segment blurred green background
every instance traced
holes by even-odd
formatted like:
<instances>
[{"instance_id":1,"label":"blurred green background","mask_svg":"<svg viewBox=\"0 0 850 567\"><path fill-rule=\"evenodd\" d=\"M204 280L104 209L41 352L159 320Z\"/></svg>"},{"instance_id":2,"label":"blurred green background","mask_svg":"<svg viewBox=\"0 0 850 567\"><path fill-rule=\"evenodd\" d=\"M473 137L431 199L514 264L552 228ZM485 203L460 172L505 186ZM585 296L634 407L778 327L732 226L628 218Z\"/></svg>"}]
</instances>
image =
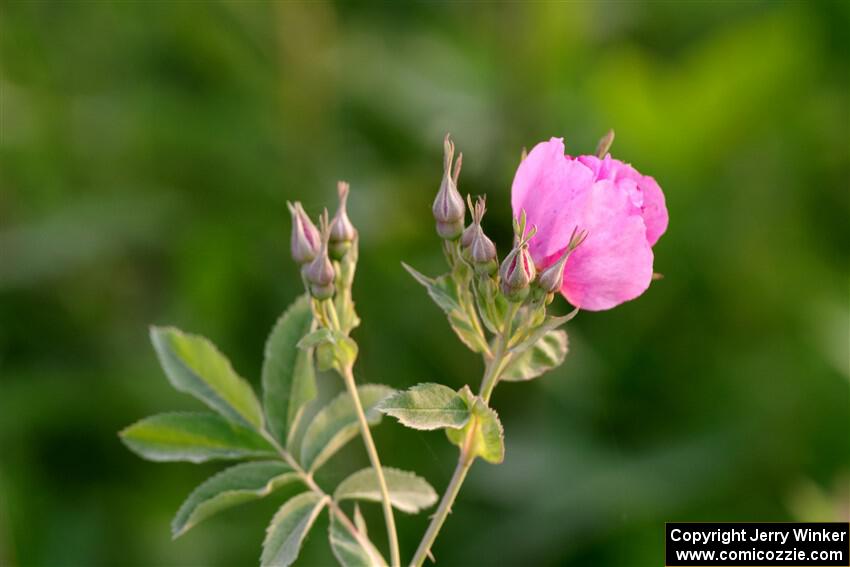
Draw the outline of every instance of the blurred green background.
<instances>
[{"instance_id":1,"label":"blurred green background","mask_svg":"<svg viewBox=\"0 0 850 567\"><path fill-rule=\"evenodd\" d=\"M136 458L117 440L117 430L149 413L202 407L169 387L148 344L147 325L168 323L208 336L230 356L239 372L257 385L264 338L275 320L302 284L288 257L288 200L301 199L311 215L334 203L337 178L352 182L351 215L361 232L361 260L355 292L361 314L359 379L402 387L423 381L478 385L481 363L455 340L440 312L399 265L402 259L430 274L443 268L429 208L441 176L441 139L449 130L465 155L460 190L489 195L486 225L504 253L509 242L509 187L522 147L564 135L569 153L588 153L608 127L617 131L613 154L656 178L666 192L671 227L656 247L656 271L665 274L642 298L608 312L582 314L570 325L571 353L564 367L529 384L503 384L493 397L506 428L507 459L500 467L477 463L434 549L439 565L662 565L664 521L845 519L850 502L850 376L848 365L850 234L850 2L421 4L208 2L5 2L0 9L0 565L255 565L266 524L286 494L224 513L172 543L168 523L187 492L222 465L154 464ZM455 453L440 433L414 432L386 420L375 433L386 464L418 470L441 492L454 468ZM368 462L357 439L318 478L327 485ZM331 564L322 520L306 544L303 565ZM398 515L404 556L410 557L428 518ZM373 536L382 537L379 507L368 505ZM341 388L336 377L321 379L325 396Z\"/></svg>"}]
</instances>

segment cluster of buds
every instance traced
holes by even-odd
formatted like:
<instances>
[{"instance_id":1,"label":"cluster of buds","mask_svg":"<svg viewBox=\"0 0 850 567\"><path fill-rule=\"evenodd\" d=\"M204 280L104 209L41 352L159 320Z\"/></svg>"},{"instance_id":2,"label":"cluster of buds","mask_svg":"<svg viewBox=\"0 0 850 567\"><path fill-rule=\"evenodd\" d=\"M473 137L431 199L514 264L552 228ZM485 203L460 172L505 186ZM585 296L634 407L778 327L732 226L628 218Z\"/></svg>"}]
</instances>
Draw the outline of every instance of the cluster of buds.
<instances>
[{"instance_id":1,"label":"cluster of buds","mask_svg":"<svg viewBox=\"0 0 850 567\"><path fill-rule=\"evenodd\" d=\"M299 264L306 288L312 297L320 300L329 299L334 295L337 270L331 260L343 260L349 253L357 238L357 231L349 219L347 212L348 183L340 181L338 185L339 205L334 217L330 219L326 208L321 215L318 229L299 202L287 203L292 217L291 250L292 258Z\"/></svg>"},{"instance_id":2,"label":"cluster of buds","mask_svg":"<svg viewBox=\"0 0 850 567\"><path fill-rule=\"evenodd\" d=\"M487 280L491 286L498 282L498 289L507 300L518 304L529 298L534 303L551 302L553 297L562 288L565 265L572 251L582 243L588 234L584 231L574 230L569 244L560 255L559 260L539 273L529 250L529 242L536 232L534 225L528 229L524 210L514 222L514 247L500 265L495 244L485 233L482 226L482 220L486 210L485 197L478 197L474 204L471 197L467 195L467 203L472 219L471 224L465 227L465 208L457 186L462 158L462 153L454 160L455 147L448 134L444 141L444 162L442 181L432 208L438 235L452 246L458 246L456 242L459 236L459 249L462 257L483 280ZM601 151L607 151L612 137L610 133L601 143Z\"/></svg>"}]
</instances>

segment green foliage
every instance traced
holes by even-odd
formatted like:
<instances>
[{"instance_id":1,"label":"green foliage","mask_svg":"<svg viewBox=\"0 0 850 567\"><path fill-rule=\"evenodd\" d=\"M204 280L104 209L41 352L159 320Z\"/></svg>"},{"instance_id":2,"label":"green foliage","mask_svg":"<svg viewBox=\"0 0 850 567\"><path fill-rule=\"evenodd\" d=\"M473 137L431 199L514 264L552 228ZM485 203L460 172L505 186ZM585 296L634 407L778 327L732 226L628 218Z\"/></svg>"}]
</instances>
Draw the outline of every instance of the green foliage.
<instances>
[{"instance_id":1,"label":"green foliage","mask_svg":"<svg viewBox=\"0 0 850 567\"><path fill-rule=\"evenodd\" d=\"M159 414L143 419L126 428L120 432L120 436L125 445L141 457L155 461L186 461L198 463L216 459L237 459L253 457L266 457L274 455L274 449L259 435L254 431L237 422L231 422L216 414L197 412L179 412Z\"/></svg>"},{"instance_id":2,"label":"green foliage","mask_svg":"<svg viewBox=\"0 0 850 567\"><path fill-rule=\"evenodd\" d=\"M386 567L386 562L380 553L366 536L366 532L361 527L366 527L358 508L355 508L355 517L361 537L357 538L348 530L344 528L335 513L330 515L329 532L329 541L334 555L342 567Z\"/></svg>"},{"instance_id":3,"label":"green foliage","mask_svg":"<svg viewBox=\"0 0 850 567\"><path fill-rule=\"evenodd\" d=\"M192 394L226 417L240 421L257 429L262 428L263 422L262 409L250 385L234 371L230 363L209 340L199 336L184 333L174 328L152 327L150 332L152 341L162 366L170 382L177 390Z\"/></svg>"},{"instance_id":4,"label":"green foliage","mask_svg":"<svg viewBox=\"0 0 850 567\"><path fill-rule=\"evenodd\" d=\"M298 347L299 341L310 332L313 322L313 317L309 297L304 295L294 302L277 321L266 343L264 364L262 369L263 401L270 431L281 444L288 445L291 435L296 429L305 405L316 396L315 372L313 366L313 350L308 347L303 349Z\"/></svg>"},{"instance_id":5,"label":"green foliage","mask_svg":"<svg viewBox=\"0 0 850 567\"><path fill-rule=\"evenodd\" d=\"M347 392L343 392L321 409L313 419L305 433L301 444L300 463L309 471L316 470L357 434L358 430L357 418L353 401ZM395 391L391 388L381 385L369 384L358 386L358 393L370 426L378 424L381 419L381 413L377 410L378 403Z\"/></svg>"},{"instance_id":6,"label":"green foliage","mask_svg":"<svg viewBox=\"0 0 850 567\"><path fill-rule=\"evenodd\" d=\"M468 452L469 457L480 457L493 464L498 464L503 461L505 452L503 428L497 414L493 409L488 407L480 397L470 397L468 401L469 407L472 417L463 429L446 429L447 436L451 442Z\"/></svg>"},{"instance_id":7,"label":"green foliage","mask_svg":"<svg viewBox=\"0 0 850 567\"><path fill-rule=\"evenodd\" d=\"M384 400L378 408L381 412L396 418L404 425L411 428L423 430L431 430L441 428L461 428L468 422L470 414L466 402L458 393L446 386L434 383L424 383L416 385L405 391L398 392Z\"/></svg>"},{"instance_id":8,"label":"green foliage","mask_svg":"<svg viewBox=\"0 0 850 567\"><path fill-rule=\"evenodd\" d=\"M319 514L327 503L327 498L320 496L313 492L306 492L292 498L285 503L274 516L266 531L261 559L261 566L266 567L285 567L292 564L298 556L303 541Z\"/></svg>"},{"instance_id":9,"label":"green foliage","mask_svg":"<svg viewBox=\"0 0 850 567\"><path fill-rule=\"evenodd\" d=\"M323 371L334 369L341 373L352 366L357 358L358 350L357 343L340 331L323 328L312 332L304 337L298 344L299 348L306 349L315 348L318 368Z\"/></svg>"},{"instance_id":10,"label":"green foliage","mask_svg":"<svg viewBox=\"0 0 850 567\"><path fill-rule=\"evenodd\" d=\"M383 467L383 471L388 488L392 505L403 512L410 513L417 513L421 510L431 506L437 501L437 494L427 481L413 473L393 468ZM370 467L356 472L349 476L338 485L334 493L334 499L338 501L348 499L367 500L375 502L381 502L381 495L377 477L375 470Z\"/></svg>"},{"instance_id":11,"label":"green foliage","mask_svg":"<svg viewBox=\"0 0 850 567\"><path fill-rule=\"evenodd\" d=\"M288 464L278 461L260 461L239 464L220 472L202 483L191 493L181 506L172 522L172 536L177 538L206 518L224 509L246 502L264 497L283 485L298 481L299 477Z\"/></svg>"},{"instance_id":12,"label":"green foliage","mask_svg":"<svg viewBox=\"0 0 850 567\"><path fill-rule=\"evenodd\" d=\"M465 309L458 297L456 283L449 274L434 279L428 277L406 264L402 263L405 269L413 276L416 281L425 287L433 301L446 313L451 327L461 341L474 352L480 353L487 352L489 347L486 340L471 319L470 312Z\"/></svg>"},{"instance_id":13,"label":"green foliage","mask_svg":"<svg viewBox=\"0 0 850 567\"><path fill-rule=\"evenodd\" d=\"M523 381L530 380L561 365L566 357L568 350L568 338L566 332L561 329L548 332L529 348L515 357L504 370L500 379L506 381Z\"/></svg>"}]
</instances>

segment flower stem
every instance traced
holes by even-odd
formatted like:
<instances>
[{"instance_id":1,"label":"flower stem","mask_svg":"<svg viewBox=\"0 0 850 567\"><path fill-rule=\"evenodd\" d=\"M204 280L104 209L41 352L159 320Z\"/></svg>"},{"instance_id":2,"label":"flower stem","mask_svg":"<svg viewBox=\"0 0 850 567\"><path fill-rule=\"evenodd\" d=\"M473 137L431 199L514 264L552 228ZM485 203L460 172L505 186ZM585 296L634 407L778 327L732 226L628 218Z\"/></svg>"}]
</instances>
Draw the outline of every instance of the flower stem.
<instances>
[{"instance_id":1,"label":"flower stem","mask_svg":"<svg viewBox=\"0 0 850 567\"><path fill-rule=\"evenodd\" d=\"M400 567L400 554L397 534L391 502L388 489L376 448L370 430L358 393L351 368L347 367L343 373L343 378L353 401L358 418L363 439L371 464L376 474L382 498L383 509L390 548L391 563L392 567Z\"/></svg>"},{"instance_id":2,"label":"flower stem","mask_svg":"<svg viewBox=\"0 0 850 567\"><path fill-rule=\"evenodd\" d=\"M469 454L468 449L475 434L475 427L471 427L462 446L456 468L437 509L410 564L411 567L421 567L429 554L432 546L449 513L475 457ZM479 395L487 403L502 371L510 360L510 354L506 352L506 346L511 334L512 320L519 306L515 304L508 312L502 331L499 335L491 357L487 363Z\"/></svg>"}]
</instances>

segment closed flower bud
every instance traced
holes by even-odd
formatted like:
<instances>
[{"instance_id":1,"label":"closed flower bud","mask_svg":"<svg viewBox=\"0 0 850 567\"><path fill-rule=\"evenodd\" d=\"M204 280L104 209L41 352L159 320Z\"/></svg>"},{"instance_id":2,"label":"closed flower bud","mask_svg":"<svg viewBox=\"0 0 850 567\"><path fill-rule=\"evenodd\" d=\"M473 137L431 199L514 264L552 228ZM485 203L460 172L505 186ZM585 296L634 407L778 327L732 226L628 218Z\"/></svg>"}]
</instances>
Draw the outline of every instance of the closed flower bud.
<instances>
[{"instance_id":1,"label":"closed flower bud","mask_svg":"<svg viewBox=\"0 0 850 567\"><path fill-rule=\"evenodd\" d=\"M468 202L472 215L472 223L464 232L462 239L465 255L475 268L478 273L484 273L492 275L498 268L496 247L490 238L484 233L481 222L486 211L486 202L484 197L479 197L473 207L470 196Z\"/></svg>"},{"instance_id":2,"label":"closed flower bud","mask_svg":"<svg viewBox=\"0 0 850 567\"><path fill-rule=\"evenodd\" d=\"M454 240L463 233L464 226L465 206L462 198L457 189L457 182L462 162L462 154L458 156L452 173L452 165L454 153L454 146L448 134L444 141L444 172L439 191L433 203L432 210L436 223L437 231L440 237L446 240Z\"/></svg>"},{"instance_id":3,"label":"closed flower bud","mask_svg":"<svg viewBox=\"0 0 850 567\"><path fill-rule=\"evenodd\" d=\"M351 222L347 214L347 199L349 191L349 184L344 181L338 182L339 208L330 223L330 229L329 244L330 254L336 259L342 259L350 248L352 243L357 236L357 231Z\"/></svg>"},{"instance_id":4,"label":"closed flower bud","mask_svg":"<svg viewBox=\"0 0 850 567\"><path fill-rule=\"evenodd\" d=\"M300 202L286 203L292 215L291 254L293 258L298 264L302 265L312 261L316 256L319 250L320 238L318 230L304 210Z\"/></svg>"},{"instance_id":5,"label":"closed flower bud","mask_svg":"<svg viewBox=\"0 0 850 567\"><path fill-rule=\"evenodd\" d=\"M523 241L505 258L500 269L500 284L503 295L509 300L515 302L523 301L527 297L530 285L536 275L536 270L528 249L527 241Z\"/></svg>"},{"instance_id":6,"label":"closed flower bud","mask_svg":"<svg viewBox=\"0 0 850 567\"><path fill-rule=\"evenodd\" d=\"M558 261L543 270L540 275L537 282L537 286L546 293L555 293L560 291L563 283L565 265L570 255L584 240L588 233L585 231L579 231L577 227L573 230L568 246L564 251Z\"/></svg>"},{"instance_id":7,"label":"closed flower bud","mask_svg":"<svg viewBox=\"0 0 850 567\"><path fill-rule=\"evenodd\" d=\"M309 287L310 294L317 299L327 299L333 296L334 288L335 271L328 255L329 231L328 215L326 209L321 219L321 223L322 231L320 248L315 258L307 265L303 269L303 275Z\"/></svg>"}]
</instances>

